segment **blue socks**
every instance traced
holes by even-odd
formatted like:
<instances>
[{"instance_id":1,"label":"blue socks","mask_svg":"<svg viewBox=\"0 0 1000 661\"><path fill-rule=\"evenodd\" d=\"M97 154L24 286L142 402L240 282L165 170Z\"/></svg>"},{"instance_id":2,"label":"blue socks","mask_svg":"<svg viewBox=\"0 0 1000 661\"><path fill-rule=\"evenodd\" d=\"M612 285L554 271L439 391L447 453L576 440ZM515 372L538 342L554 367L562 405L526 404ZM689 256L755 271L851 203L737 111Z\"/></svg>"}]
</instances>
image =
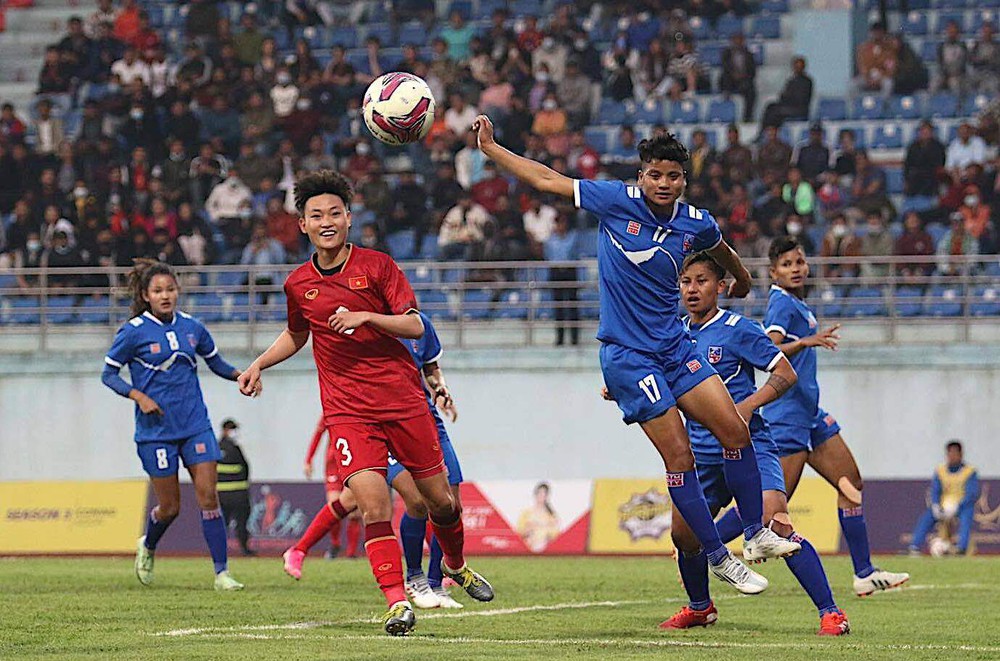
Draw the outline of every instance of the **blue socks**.
<instances>
[{"instance_id":1,"label":"blue socks","mask_svg":"<svg viewBox=\"0 0 1000 661\"><path fill-rule=\"evenodd\" d=\"M732 541L744 533L743 524L738 507L733 507L724 513L716 522L716 526L721 540L726 544Z\"/></svg>"},{"instance_id":2,"label":"blue socks","mask_svg":"<svg viewBox=\"0 0 1000 661\"><path fill-rule=\"evenodd\" d=\"M435 534L431 539L429 559L430 565L427 574L428 583L432 589L438 588L442 585L443 575L441 564L443 557L443 551Z\"/></svg>"},{"instance_id":3,"label":"blue socks","mask_svg":"<svg viewBox=\"0 0 1000 661\"><path fill-rule=\"evenodd\" d=\"M227 533L221 509L217 508L215 510L202 510L202 531L213 561L216 575L227 570Z\"/></svg>"},{"instance_id":4,"label":"blue socks","mask_svg":"<svg viewBox=\"0 0 1000 661\"><path fill-rule=\"evenodd\" d=\"M712 564L718 564L729 552L722 543L710 512L695 470L691 470L677 473L670 472L666 473L666 480L671 501L695 534Z\"/></svg>"},{"instance_id":5,"label":"blue socks","mask_svg":"<svg viewBox=\"0 0 1000 661\"><path fill-rule=\"evenodd\" d=\"M170 519L166 521L161 521L157 519L158 507L151 508L147 523L145 534L145 547L150 550L155 550L159 540L173 521L175 519Z\"/></svg>"},{"instance_id":6,"label":"blue socks","mask_svg":"<svg viewBox=\"0 0 1000 661\"><path fill-rule=\"evenodd\" d=\"M723 468L726 483L740 510L740 516L744 523L744 537L748 540L762 528L763 506L761 479L754 448L752 443L740 449L723 451L724 461Z\"/></svg>"},{"instance_id":7,"label":"blue socks","mask_svg":"<svg viewBox=\"0 0 1000 661\"><path fill-rule=\"evenodd\" d=\"M423 548L426 531L427 519L417 519L404 512L400 523L399 530L407 571L406 575L408 579L423 572L422 567Z\"/></svg>"},{"instance_id":8,"label":"blue socks","mask_svg":"<svg viewBox=\"0 0 1000 661\"><path fill-rule=\"evenodd\" d=\"M789 539L800 543L802 548L800 552L785 559L790 570L816 606L821 617L826 613L838 610L833 598L829 583L817 552L810 542L794 532Z\"/></svg>"},{"instance_id":9,"label":"blue socks","mask_svg":"<svg viewBox=\"0 0 1000 661\"><path fill-rule=\"evenodd\" d=\"M838 509L839 520L852 560L855 575L861 578L869 576L874 570L871 560L867 530L862 506L848 509Z\"/></svg>"},{"instance_id":10,"label":"blue socks","mask_svg":"<svg viewBox=\"0 0 1000 661\"><path fill-rule=\"evenodd\" d=\"M678 564L684 587L690 601L690 608L697 610L705 610L711 603L709 592L708 563L707 557L702 550L693 555L679 551Z\"/></svg>"}]
</instances>

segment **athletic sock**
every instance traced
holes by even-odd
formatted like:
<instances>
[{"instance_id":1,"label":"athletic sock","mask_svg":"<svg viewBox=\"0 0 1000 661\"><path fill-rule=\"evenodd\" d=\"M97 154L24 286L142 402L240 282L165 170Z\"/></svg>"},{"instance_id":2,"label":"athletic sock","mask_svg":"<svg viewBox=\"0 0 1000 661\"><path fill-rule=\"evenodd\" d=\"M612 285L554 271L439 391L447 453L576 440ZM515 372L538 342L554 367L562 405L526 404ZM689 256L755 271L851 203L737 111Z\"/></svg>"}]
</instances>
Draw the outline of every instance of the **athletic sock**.
<instances>
[{"instance_id":1,"label":"athletic sock","mask_svg":"<svg viewBox=\"0 0 1000 661\"><path fill-rule=\"evenodd\" d=\"M874 570L871 560L868 536L863 510L861 506L847 509L838 509L839 520L852 560L855 575L861 578L869 576Z\"/></svg>"},{"instance_id":2,"label":"athletic sock","mask_svg":"<svg viewBox=\"0 0 1000 661\"><path fill-rule=\"evenodd\" d=\"M703 550L695 554L689 554L685 552L679 552L678 561L679 568L684 588L690 600L690 608L697 610L704 610L711 605L711 601L709 592L708 563L707 557Z\"/></svg>"},{"instance_id":3,"label":"athletic sock","mask_svg":"<svg viewBox=\"0 0 1000 661\"><path fill-rule=\"evenodd\" d=\"M341 545L340 541L341 533L341 519L335 518L330 527L329 532L331 548L333 550L339 549Z\"/></svg>"},{"instance_id":4,"label":"athletic sock","mask_svg":"<svg viewBox=\"0 0 1000 661\"><path fill-rule=\"evenodd\" d=\"M441 566L441 562L443 557L443 552L437 537L432 535L430 544L429 565L427 576L428 583L432 589L440 587L443 581L443 574Z\"/></svg>"},{"instance_id":5,"label":"athletic sock","mask_svg":"<svg viewBox=\"0 0 1000 661\"><path fill-rule=\"evenodd\" d=\"M227 570L227 534L224 520L220 507L215 510L202 510L202 530L212 558L216 575Z\"/></svg>"},{"instance_id":6,"label":"athletic sock","mask_svg":"<svg viewBox=\"0 0 1000 661\"><path fill-rule=\"evenodd\" d=\"M346 548L345 555L352 558L357 556L358 545L361 537L362 525L360 518L347 518L346 543Z\"/></svg>"},{"instance_id":7,"label":"athletic sock","mask_svg":"<svg viewBox=\"0 0 1000 661\"><path fill-rule=\"evenodd\" d=\"M145 547L150 550L155 550L160 539L174 520L173 518L163 521L158 519L159 510L158 506L152 508L148 517L145 535Z\"/></svg>"},{"instance_id":8,"label":"athletic sock","mask_svg":"<svg viewBox=\"0 0 1000 661\"><path fill-rule=\"evenodd\" d=\"M743 526L744 538L748 540L762 528L763 506L761 479L753 443L736 450L724 450L724 474L726 483L740 510Z\"/></svg>"},{"instance_id":9,"label":"athletic sock","mask_svg":"<svg viewBox=\"0 0 1000 661\"><path fill-rule=\"evenodd\" d=\"M835 603L830 586L819 556L815 549L808 540L793 532L787 539L801 544L801 550L796 554L785 558L788 567L816 606L820 616L838 609Z\"/></svg>"},{"instance_id":10,"label":"athletic sock","mask_svg":"<svg viewBox=\"0 0 1000 661\"><path fill-rule=\"evenodd\" d=\"M464 545L464 528L460 513L454 510L448 519L440 521L435 521L432 516L429 520L434 534L437 538L441 547L445 563L450 569L455 570L462 568L465 564L463 551Z\"/></svg>"},{"instance_id":11,"label":"athletic sock","mask_svg":"<svg viewBox=\"0 0 1000 661\"><path fill-rule=\"evenodd\" d=\"M407 569L406 575L407 579L423 573L422 566L423 549L427 523L426 518L415 518L404 512L399 527L400 538Z\"/></svg>"},{"instance_id":12,"label":"athletic sock","mask_svg":"<svg viewBox=\"0 0 1000 661\"><path fill-rule=\"evenodd\" d=\"M407 601L404 586L400 549L392 528L391 522L387 521L369 523L365 529L365 549L376 581L383 592L389 606L401 601Z\"/></svg>"},{"instance_id":13,"label":"athletic sock","mask_svg":"<svg viewBox=\"0 0 1000 661\"><path fill-rule=\"evenodd\" d=\"M727 544L735 539L744 533L744 528L738 507L733 507L726 511L720 518L716 520L716 526L721 540Z\"/></svg>"},{"instance_id":14,"label":"athletic sock","mask_svg":"<svg viewBox=\"0 0 1000 661\"><path fill-rule=\"evenodd\" d=\"M676 473L667 472L666 477L669 494L672 502L688 524L700 542L710 562L717 564L725 557L728 551L721 542L698 479L696 471L692 470Z\"/></svg>"},{"instance_id":15,"label":"athletic sock","mask_svg":"<svg viewBox=\"0 0 1000 661\"><path fill-rule=\"evenodd\" d=\"M338 522L338 518L330 505L324 505L317 513L301 537L296 543L293 548L304 553L308 553L310 549L318 543L332 528ZM343 509L338 500L332 504L340 507L341 511Z\"/></svg>"}]
</instances>

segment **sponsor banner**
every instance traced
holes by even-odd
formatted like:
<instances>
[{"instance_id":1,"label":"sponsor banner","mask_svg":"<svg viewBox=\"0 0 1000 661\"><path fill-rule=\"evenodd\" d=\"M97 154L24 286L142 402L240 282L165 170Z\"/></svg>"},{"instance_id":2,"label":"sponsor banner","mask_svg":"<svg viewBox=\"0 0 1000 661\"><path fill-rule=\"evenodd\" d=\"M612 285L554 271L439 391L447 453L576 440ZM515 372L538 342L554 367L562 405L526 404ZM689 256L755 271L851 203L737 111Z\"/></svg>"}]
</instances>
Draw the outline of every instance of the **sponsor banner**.
<instances>
[{"instance_id":1,"label":"sponsor banner","mask_svg":"<svg viewBox=\"0 0 1000 661\"><path fill-rule=\"evenodd\" d=\"M133 552L145 517L146 480L104 482L24 482L0 483L0 553L114 553Z\"/></svg>"},{"instance_id":2,"label":"sponsor banner","mask_svg":"<svg viewBox=\"0 0 1000 661\"><path fill-rule=\"evenodd\" d=\"M661 479L601 479L594 482L589 544L589 550L593 553L672 553L673 547L670 539L671 519L671 507L665 481Z\"/></svg>"},{"instance_id":3,"label":"sponsor banner","mask_svg":"<svg viewBox=\"0 0 1000 661\"><path fill-rule=\"evenodd\" d=\"M880 553L894 553L908 546L912 538L913 529L929 503L930 479L922 480L885 480L865 481L864 496L864 510L872 551ZM975 505L971 547L976 553L1000 553L1000 479L980 479L981 492ZM842 543L840 550L846 552L846 545Z\"/></svg>"}]
</instances>

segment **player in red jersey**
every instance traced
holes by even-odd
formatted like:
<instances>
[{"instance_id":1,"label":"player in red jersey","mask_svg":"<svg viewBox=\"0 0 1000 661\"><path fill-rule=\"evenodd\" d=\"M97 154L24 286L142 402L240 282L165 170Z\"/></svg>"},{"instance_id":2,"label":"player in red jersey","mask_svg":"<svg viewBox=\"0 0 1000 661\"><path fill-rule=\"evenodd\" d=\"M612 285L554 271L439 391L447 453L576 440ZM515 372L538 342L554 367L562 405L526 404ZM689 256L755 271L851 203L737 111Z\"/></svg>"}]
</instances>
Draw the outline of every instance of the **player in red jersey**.
<instances>
[{"instance_id":1,"label":"player in red jersey","mask_svg":"<svg viewBox=\"0 0 1000 661\"><path fill-rule=\"evenodd\" d=\"M463 556L464 532L460 514L448 483L441 449L417 371L408 350L396 338L420 339L424 331L412 289L401 270L388 255L349 244L351 187L344 176L325 169L305 176L296 183L295 197L301 231L307 234L316 251L309 261L292 272L285 283L289 326L239 377L240 392L249 397L259 385L262 371L291 357L305 345L312 333L325 422L340 454L340 476L355 495L365 523L366 552L377 581L390 607L383 620L390 635L403 635L415 626L415 616L405 594L400 550L391 525L392 504L385 480L389 451L410 473L428 507L430 524L444 551L442 570L476 600L490 601L495 593L485 578L468 568Z\"/></svg>"},{"instance_id":2,"label":"player in red jersey","mask_svg":"<svg viewBox=\"0 0 1000 661\"><path fill-rule=\"evenodd\" d=\"M303 470L307 479L312 479L314 458L324 437L330 438L325 456L325 486L327 506L316 515L313 522L321 521L317 527L329 531L331 547L328 557L336 557L340 549L341 519L330 510L339 499L344 488L339 472L339 452L328 433L327 427L321 415L308 449ZM347 525L345 557L352 558L357 556L357 548L361 533L360 515L353 512L347 515ZM322 535L314 541L318 543Z\"/></svg>"}]
</instances>

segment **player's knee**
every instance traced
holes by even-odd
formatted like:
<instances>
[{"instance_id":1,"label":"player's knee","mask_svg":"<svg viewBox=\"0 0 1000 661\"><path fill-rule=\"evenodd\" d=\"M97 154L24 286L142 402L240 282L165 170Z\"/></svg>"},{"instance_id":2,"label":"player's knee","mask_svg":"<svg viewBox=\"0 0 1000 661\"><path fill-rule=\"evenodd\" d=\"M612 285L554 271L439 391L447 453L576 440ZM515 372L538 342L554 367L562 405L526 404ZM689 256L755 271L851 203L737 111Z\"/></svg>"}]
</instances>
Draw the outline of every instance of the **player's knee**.
<instances>
[{"instance_id":1,"label":"player's knee","mask_svg":"<svg viewBox=\"0 0 1000 661\"><path fill-rule=\"evenodd\" d=\"M695 463L693 452L691 451L690 446L679 448L673 448L661 453L667 472L683 472L693 470Z\"/></svg>"},{"instance_id":2,"label":"player's knee","mask_svg":"<svg viewBox=\"0 0 1000 661\"><path fill-rule=\"evenodd\" d=\"M217 494L214 492L208 492L204 493L198 493L197 498L199 505L202 510L213 510L219 508L219 502Z\"/></svg>"},{"instance_id":3,"label":"player's knee","mask_svg":"<svg viewBox=\"0 0 1000 661\"><path fill-rule=\"evenodd\" d=\"M370 506L362 510L361 514L364 525L370 525L374 523L391 520L392 516L392 509L391 504L387 505L383 504L379 504L374 506Z\"/></svg>"},{"instance_id":4,"label":"player's knee","mask_svg":"<svg viewBox=\"0 0 1000 661\"><path fill-rule=\"evenodd\" d=\"M421 499L411 503L406 503L406 512L411 518L424 519L428 517L428 509Z\"/></svg>"},{"instance_id":5,"label":"player's knee","mask_svg":"<svg viewBox=\"0 0 1000 661\"><path fill-rule=\"evenodd\" d=\"M156 510L156 519L161 522L171 521L179 515L179 503L172 502L158 504Z\"/></svg>"},{"instance_id":6,"label":"player's knee","mask_svg":"<svg viewBox=\"0 0 1000 661\"><path fill-rule=\"evenodd\" d=\"M725 448L730 449L738 449L748 446L751 442L751 436L747 424L737 415L735 420L727 421L722 424L723 428L718 432L717 436L720 440Z\"/></svg>"}]
</instances>

